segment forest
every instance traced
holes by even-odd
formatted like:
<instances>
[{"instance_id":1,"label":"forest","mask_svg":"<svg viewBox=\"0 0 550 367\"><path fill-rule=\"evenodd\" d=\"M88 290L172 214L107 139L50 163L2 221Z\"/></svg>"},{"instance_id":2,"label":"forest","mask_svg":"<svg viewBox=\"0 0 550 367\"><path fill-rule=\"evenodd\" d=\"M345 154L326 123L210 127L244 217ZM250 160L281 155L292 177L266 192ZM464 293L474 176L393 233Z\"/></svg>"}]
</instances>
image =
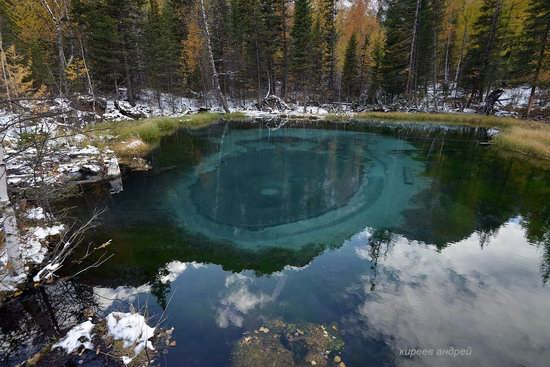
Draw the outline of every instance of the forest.
<instances>
[{"instance_id":1,"label":"forest","mask_svg":"<svg viewBox=\"0 0 550 367\"><path fill-rule=\"evenodd\" d=\"M536 105L536 94L550 84L550 0L343 0L1 0L0 5L1 57L2 67L0 92L3 98L86 95L116 95L124 88L127 101L133 106L144 89L203 100L215 99L227 109L227 100L237 105L253 100L260 109L270 96L301 104L346 103L380 105L401 101L412 107L440 111L448 104L466 108L484 101L494 90L516 86L530 87L528 104L521 113L529 116Z\"/></svg>"}]
</instances>

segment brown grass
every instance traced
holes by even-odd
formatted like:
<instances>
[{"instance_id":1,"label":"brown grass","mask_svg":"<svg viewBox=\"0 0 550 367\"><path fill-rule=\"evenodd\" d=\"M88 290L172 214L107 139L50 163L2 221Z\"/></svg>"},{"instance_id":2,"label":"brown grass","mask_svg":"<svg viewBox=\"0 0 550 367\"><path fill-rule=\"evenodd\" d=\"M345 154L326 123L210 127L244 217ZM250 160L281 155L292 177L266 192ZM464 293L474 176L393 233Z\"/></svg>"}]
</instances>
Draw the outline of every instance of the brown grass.
<instances>
[{"instance_id":1,"label":"brown grass","mask_svg":"<svg viewBox=\"0 0 550 367\"><path fill-rule=\"evenodd\" d=\"M169 135L181 128L200 128L222 119L229 120L241 120L245 118L244 114L240 113L223 114L219 113L200 113L174 118L163 117L146 119L137 121L108 122L97 124L87 132L96 137L100 144L99 136L111 136L114 138L109 139L108 144L118 157L131 159L133 157L144 157L159 144L162 137ZM132 142L141 142L141 144L136 143L132 144Z\"/></svg>"},{"instance_id":2,"label":"brown grass","mask_svg":"<svg viewBox=\"0 0 550 367\"><path fill-rule=\"evenodd\" d=\"M449 113L433 114L429 113L383 112L366 112L351 115L329 115L327 119L337 120L350 119L362 121L377 120L395 123L407 123L416 122L434 124L492 128L498 128L502 131L492 140L494 149L505 151L507 156L523 158L542 167L550 169L550 124L534 121L505 117L488 116L479 114Z\"/></svg>"}]
</instances>

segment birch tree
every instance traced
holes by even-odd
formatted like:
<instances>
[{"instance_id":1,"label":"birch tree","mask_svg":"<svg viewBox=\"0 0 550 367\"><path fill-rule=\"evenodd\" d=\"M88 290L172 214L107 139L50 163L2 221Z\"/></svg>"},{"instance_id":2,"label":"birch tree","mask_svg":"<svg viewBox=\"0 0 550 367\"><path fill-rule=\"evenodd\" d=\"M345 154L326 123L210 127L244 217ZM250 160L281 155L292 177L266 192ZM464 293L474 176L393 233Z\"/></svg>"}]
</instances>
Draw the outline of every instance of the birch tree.
<instances>
[{"instance_id":1,"label":"birch tree","mask_svg":"<svg viewBox=\"0 0 550 367\"><path fill-rule=\"evenodd\" d=\"M200 0L200 9L204 34L205 34L205 40L212 77L212 84L213 84L215 93L219 102L223 107L223 108L226 113L230 113L225 97L223 94L220 86L219 77L216 67L213 53L211 41L209 28L207 18L205 5L204 0Z\"/></svg>"},{"instance_id":2,"label":"birch tree","mask_svg":"<svg viewBox=\"0 0 550 367\"><path fill-rule=\"evenodd\" d=\"M0 207L2 210L3 227L5 239L5 248L11 275L15 276L23 273L24 269L21 253L20 240L16 216L8 194L7 173L6 169L4 148L0 144Z\"/></svg>"},{"instance_id":3,"label":"birch tree","mask_svg":"<svg viewBox=\"0 0 550 367\"><path fill-rule=\"evenodd\" d=\"M40 0L40 2L49 15L55 30L56 44L58 55L58 65L59 91L60 95L65 95L67 92L67 87L65 75L65 71L68 63L65 55L64 46L63 22L67 20L68 16L68 8L66 2L63 0L54 2L54 7L50 6L47 0Z\"/></svg>"}]
</instances>

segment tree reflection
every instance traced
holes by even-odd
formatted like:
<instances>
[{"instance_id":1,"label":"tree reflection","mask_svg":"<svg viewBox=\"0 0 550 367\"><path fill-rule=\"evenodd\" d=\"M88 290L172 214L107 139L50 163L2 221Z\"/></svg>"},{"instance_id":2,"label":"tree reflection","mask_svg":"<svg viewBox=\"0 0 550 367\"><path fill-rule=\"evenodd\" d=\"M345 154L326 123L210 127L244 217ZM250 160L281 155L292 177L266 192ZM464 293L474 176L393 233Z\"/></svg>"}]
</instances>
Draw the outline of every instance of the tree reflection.
<instances>
[{"instance_id":1,"label":"tree reflection","mask_svg":"<svg viewBox=\"0 0 550 367\"><path fill-rule=\"evenodd\" d=\"M390 231L386 229L379 229L375 230L369 239L369 251L368 251L371 263L371 270L369 278L370 282L370 290L375 292L376 286L376 280L378 273L378 267L380 256L386 257L391 246L395 243L396 235ZM382 253L383 246L384 248Z\"/></svg>"},{"instance_id":2,"label":"tree reflection","mask_svg":"<svg viewBox=\"0 0 550 367\"><path fill-rule=\"evenodd\" d=\"M530 243L542 249L541 267L540 265L542 279L545 284L550 277L550 206L546 201L543 205L543 209L539 212L533 212L522 219L522 225L526 232L526 237Z\"/></svg>"},{"instance_id":3,"label":"tree reflection","mask_svg":"<svg viewBox=\"0 0 550 367\"><path fill-rule=\"evenodd\" d=\"M97 312L98 307L94 300L92 287L86 286L72 282L59 281L55 284L34 289L23 295L2 305L0 309L0 363L7 365L14 365L29 358L44 347L44 345L64 334L67 330L82 320L85 315L92 315Z\"/></svg>"}]
</instances>

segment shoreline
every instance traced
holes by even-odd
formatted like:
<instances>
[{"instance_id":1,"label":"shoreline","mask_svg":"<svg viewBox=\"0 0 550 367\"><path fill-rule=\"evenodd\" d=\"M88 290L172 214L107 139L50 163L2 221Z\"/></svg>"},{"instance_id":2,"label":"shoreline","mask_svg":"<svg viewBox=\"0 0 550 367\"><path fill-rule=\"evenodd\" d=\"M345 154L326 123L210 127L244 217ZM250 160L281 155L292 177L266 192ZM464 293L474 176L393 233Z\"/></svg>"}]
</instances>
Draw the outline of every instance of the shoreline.
<instances>
[{"instance_id":1,"label":"shoreline","mask_svg":"<svg viewBox=\"0 0 550 367\"><path fill-rule=\"evenodd\" d=\"M301 122L314 121L336 122L351 121L362 123L378 122L392 124L405 124L432 125L495 129L491 139L491 148L504 152L507 158L517 158L525 160L539 168L550 169L550 124L531 120L521 120L514 118L462 113L443 113L439 114L419 112L372 112L329 114L317 114L255 113L257 111L237 111L229 114L207 112L191 114L180 117L157 117L125 122L104 122L93 127L89 132L99 138L98 132L105 132L112 138L105 143L111 147L122 164L134 169L148 169L143 164L136 164L151 152L159 143L162 137L170 135L181 128L200 128L208 126L219 121L248 121L267 118Z\"/></svg>"}]
</instances>

